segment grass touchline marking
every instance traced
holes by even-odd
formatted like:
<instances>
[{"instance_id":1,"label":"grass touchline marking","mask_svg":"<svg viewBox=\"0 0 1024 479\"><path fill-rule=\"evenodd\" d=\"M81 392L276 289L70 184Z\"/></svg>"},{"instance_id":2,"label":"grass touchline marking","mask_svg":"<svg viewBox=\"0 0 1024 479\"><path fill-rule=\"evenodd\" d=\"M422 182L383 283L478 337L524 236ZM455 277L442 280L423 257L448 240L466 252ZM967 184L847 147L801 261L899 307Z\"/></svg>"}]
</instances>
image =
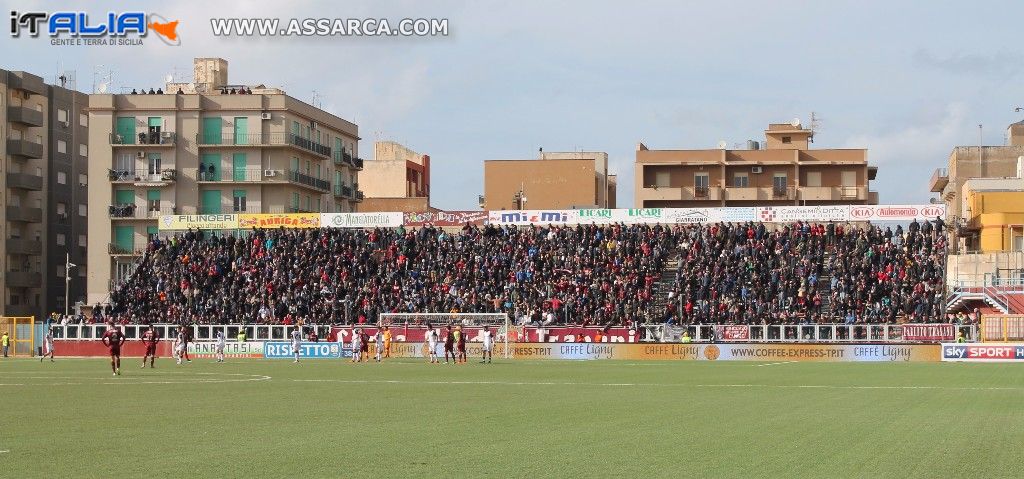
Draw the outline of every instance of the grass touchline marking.
<instances>
[{"instance_id":1,"label":"grass touchline marking","mask_svg":"<svg viewBox=\"0 0 1024 479\"><path fill-rule=\"evenodd\" d=\"M610 387L681 387L704 388L764 388L787 389L833 389L856 390L951 390L974 391L1024 391L1024 387L958 387L936 386L877 386L837 385L781 385L759 384L696 384L674 383L595 383L573 382L553 382L472 381L468 380L456 381L442 381L438 380L422 381L394 380L356 380L334 379L292 379L293 382L313 382L336 383L365 384L387 384L410 385L424 384L437 385L490 385L527 386L531 385L544 386L587 386Z\"/></svg>"},{"instance_id":2,"label":"grass touchline marking","mask_svg":"<svg viewBox=\"0 0 1024 479\"><path fill-rule=\"evenodd\" d=\"M772 363L760 364L754 365L758 367L766 366L770 366L786 364L794 363L797 361L786 361L782 362L778 362Z\"/></svg>"}]
</instances>

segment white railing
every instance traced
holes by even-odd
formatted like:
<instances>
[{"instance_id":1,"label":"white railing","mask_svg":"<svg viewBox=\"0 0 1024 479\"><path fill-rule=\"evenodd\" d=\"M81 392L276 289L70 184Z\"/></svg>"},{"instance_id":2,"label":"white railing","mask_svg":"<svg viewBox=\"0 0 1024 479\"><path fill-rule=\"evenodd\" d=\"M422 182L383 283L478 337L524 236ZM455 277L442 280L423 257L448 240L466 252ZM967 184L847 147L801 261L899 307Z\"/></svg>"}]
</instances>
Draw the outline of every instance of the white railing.
<instances>
[{"instance_id":1,"label":"white railing","mask_svg":"<svg viewBox=\"0 0 1024 479\"><path fill-rule=\"evenodd\" d=\"M247 341L287 340L295 326L287 325L239 325L191 325L193 340L209 340L216 337L216 332L221 331L230 342L236 339L240 328L245 328ZM50 326L53 335L56 340L100 340L108 327L104 324L71 324L65 325L55 324ZM120 326L128 340L138 339L149 326L142 324L129 324ZM160 337L164 339L172 339L176 336L178 325L170 324L154 325ZM322 341L331 333L331 325L303 325L306 334L314 328Z\"/></svg>"},{"instance_id":2,"label":"white railing","mask_svg":"<svg viewBox=\"0 0 1024 479\"><path fill-rule=\"evenodd\" d=\"M679 336L684 329L689 333L693 342L736 342L740 343L761 342L769 342L847 343L886 342L900 343L907 342L920 342L933 343L937 341L911 341L903 338L903 324L807 324L785 325L705 325L667 326L663 324L648 324L642 326L641 342L679 342ZM977 325L953 325L957 331L963 332L966 340L973 341L977 338Z\"/></svg>"}]
</instances>

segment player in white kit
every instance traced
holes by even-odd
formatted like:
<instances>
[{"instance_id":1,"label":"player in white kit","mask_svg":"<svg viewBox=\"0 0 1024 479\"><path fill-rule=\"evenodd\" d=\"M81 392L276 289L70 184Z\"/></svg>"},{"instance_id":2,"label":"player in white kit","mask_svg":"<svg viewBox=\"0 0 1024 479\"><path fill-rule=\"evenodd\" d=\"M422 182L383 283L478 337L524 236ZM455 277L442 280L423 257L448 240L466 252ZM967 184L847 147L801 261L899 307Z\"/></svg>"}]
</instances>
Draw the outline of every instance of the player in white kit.
<instances>
[{"instance_id":1,"label":"player in white kit","mask_svg":"<svg viewBox=\"0 0 1024 479\"><path fill-rule=\"evenodd\" d=\"M484 326L482 333L483 338L482 345L482 359L481 363L490 363L494 344L494 337L493 333L488 326Z\"/></svg>"},{"instance_id":2,"label":"player in white kit","mask_svg":"<svg viewBox=\"0 0 1024 479\"><path fill-rule=\"evenodd\" d=\"M292 346L294 357L293 363L298 363L299 361L301 341L301 336L300 327L293 328L291 335Z\"/></svg>"},{"instance_id":3,"label":"player in white kit","mask_svg":"<svg viewBox=\"0 0 1024 479\"><path fill-rule=\"evenodd\" d=\"M381 362L384 348L384 337L381 328L378 328L374 336L375 340L375 356L376 362Z\"/></svg>"},{"instance_id":4,"label":"player in white kit","mask_svg":"<svg viewBox=\"0 0 1024 479\"><path fill-rule=\"evenodd\" d=\"M49 356L52 362L54 362L54 340L52 334L52 332L48 330L46 335L44 338L44 349L43 354L40 358L41 363L45 357Z\"/></svg>"},{"instance_id":5,"label":"player in white kit","mask_svg":"<svg viewBox=\"0 0 1024 479\"><path fill-rule=\"evenodd\" d=\"M430 359L430 363L438 363L437 351L438 341L438 336L436 331L433 327L429 327L426 333L426 339L428 351L428 358Z\"/></svg>"},{"instance_id":6,"label":"player in white kit","mask_svg":"<svg viewBox=\"0 0 1024 479\"><path fill-rule=\"evenodd\" d=\"M225 356L224 352L226 344L226 339L222 331L217 332L215 347L215 355L217 362L224 362Z\"/></svg>"},{"instance_id":7,"label":"player in white kit","mask_svg":"<svg viewBox=\"0 0 1024 479\"><path fill-rule=\"evenodd\" d=\"M351 342L352 358L352 362L361 362L361 333L359 329L353 329L352 334Z\"/></svg>"},{"instance_id":8,"label":"player in white kit","mask_svg":"<svg viewBox=\"0 0 1024 479\"><path fill-rule=\"evenodd\" d=\"M175 339L174 344L173 355L176 360L176 364L180 365L184 356L187 346L187 342L186 335L184 327L180 327L177 335Z\"/></svg>"}]
</instances>

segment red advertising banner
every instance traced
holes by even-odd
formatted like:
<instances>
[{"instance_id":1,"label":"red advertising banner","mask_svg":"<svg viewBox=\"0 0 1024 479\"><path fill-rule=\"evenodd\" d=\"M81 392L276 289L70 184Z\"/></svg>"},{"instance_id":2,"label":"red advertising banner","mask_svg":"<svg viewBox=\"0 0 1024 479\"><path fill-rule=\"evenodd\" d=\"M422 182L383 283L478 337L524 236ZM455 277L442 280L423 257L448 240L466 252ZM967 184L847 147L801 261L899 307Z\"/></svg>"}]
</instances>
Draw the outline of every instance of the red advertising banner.
<instances>
[{"instance_id":1,"label":"red advertising banner","mask_svg":"<svg viewBox=\"0 0 1024 479\"><path fill-rule=\"evenodd\" d=\"M905 324L902 326L903 340L908 341L951 341L955 339L955 326L952 324Z\"/></svg>"},{"instance_id":2,"label":"red advertising banner","mask_svg":"<svg viewBox=\"0 0 1024 479\"><path fill-rule=\"evenodd\" d=\"M424 226L428 224L441 227L462 226L467 223L476 224L483 224L488 217L488 211L430 211L426 212L405 212L403 223L407 226Z\"/></svg>"},{"instance_id":3,"label":"red advertising banner","mask_svg":"<svg viewBox=\"0 0 1024 479\"><path fill-rule=\"evenodd\" d=\"M726 341L745 341L750 339L749 328L743 325L725 325L723 326L716 326L716 334L718 339Z\"/></svg>"}]
</instances>

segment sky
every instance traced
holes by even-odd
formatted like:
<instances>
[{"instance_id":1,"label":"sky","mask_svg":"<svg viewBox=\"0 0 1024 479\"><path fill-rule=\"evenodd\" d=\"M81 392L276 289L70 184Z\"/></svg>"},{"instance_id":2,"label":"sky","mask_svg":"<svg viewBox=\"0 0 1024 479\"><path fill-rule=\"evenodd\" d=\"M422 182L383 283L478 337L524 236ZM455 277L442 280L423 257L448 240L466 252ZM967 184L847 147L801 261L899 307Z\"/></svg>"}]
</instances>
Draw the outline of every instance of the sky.
<instances>
[{"instance_id":1,"label":"sky","mask_svg":"<svg viewBox=\"0 0 1024 479\"><path fill-rule=\"evenodd\" d=\"M298 99L312 103L315 94L323 109L359 124L361 157L372 159L373 140L395 140L432 157L432 205L444 209L477 209L477 195L483 194L483 160L535 157L540 146L547 151L603 151L609 154L611 172L619 175L618 207L632 207L636 143L642 142L652 149L698 149L761 139L768 123L820 117L814 148L867 148L869 163L880 167L874 186L882 204L927 203L931 171L946 164L955 145L1004 145L1007 125L1021 119L1024 56L1019 41L1024 3L1017 1L956 2L932 1L631 1L286 1L38 2L0 0L6 11L83 10L93 15L136 8L179 21L180 46L172 47L150 38L137 47L53 46L45 39L0 37L0 68L33 72L52 82L59 71L75 71L78 89L91 93L99 72L113 71L109 91L161 85L167 75L191 81L193 56L227 58L231 83L278 85ZM450 32L446 37L225 38L212 35L209 18L241 16L276 18L447 18Z\"/></svg>"}]
</instances>

